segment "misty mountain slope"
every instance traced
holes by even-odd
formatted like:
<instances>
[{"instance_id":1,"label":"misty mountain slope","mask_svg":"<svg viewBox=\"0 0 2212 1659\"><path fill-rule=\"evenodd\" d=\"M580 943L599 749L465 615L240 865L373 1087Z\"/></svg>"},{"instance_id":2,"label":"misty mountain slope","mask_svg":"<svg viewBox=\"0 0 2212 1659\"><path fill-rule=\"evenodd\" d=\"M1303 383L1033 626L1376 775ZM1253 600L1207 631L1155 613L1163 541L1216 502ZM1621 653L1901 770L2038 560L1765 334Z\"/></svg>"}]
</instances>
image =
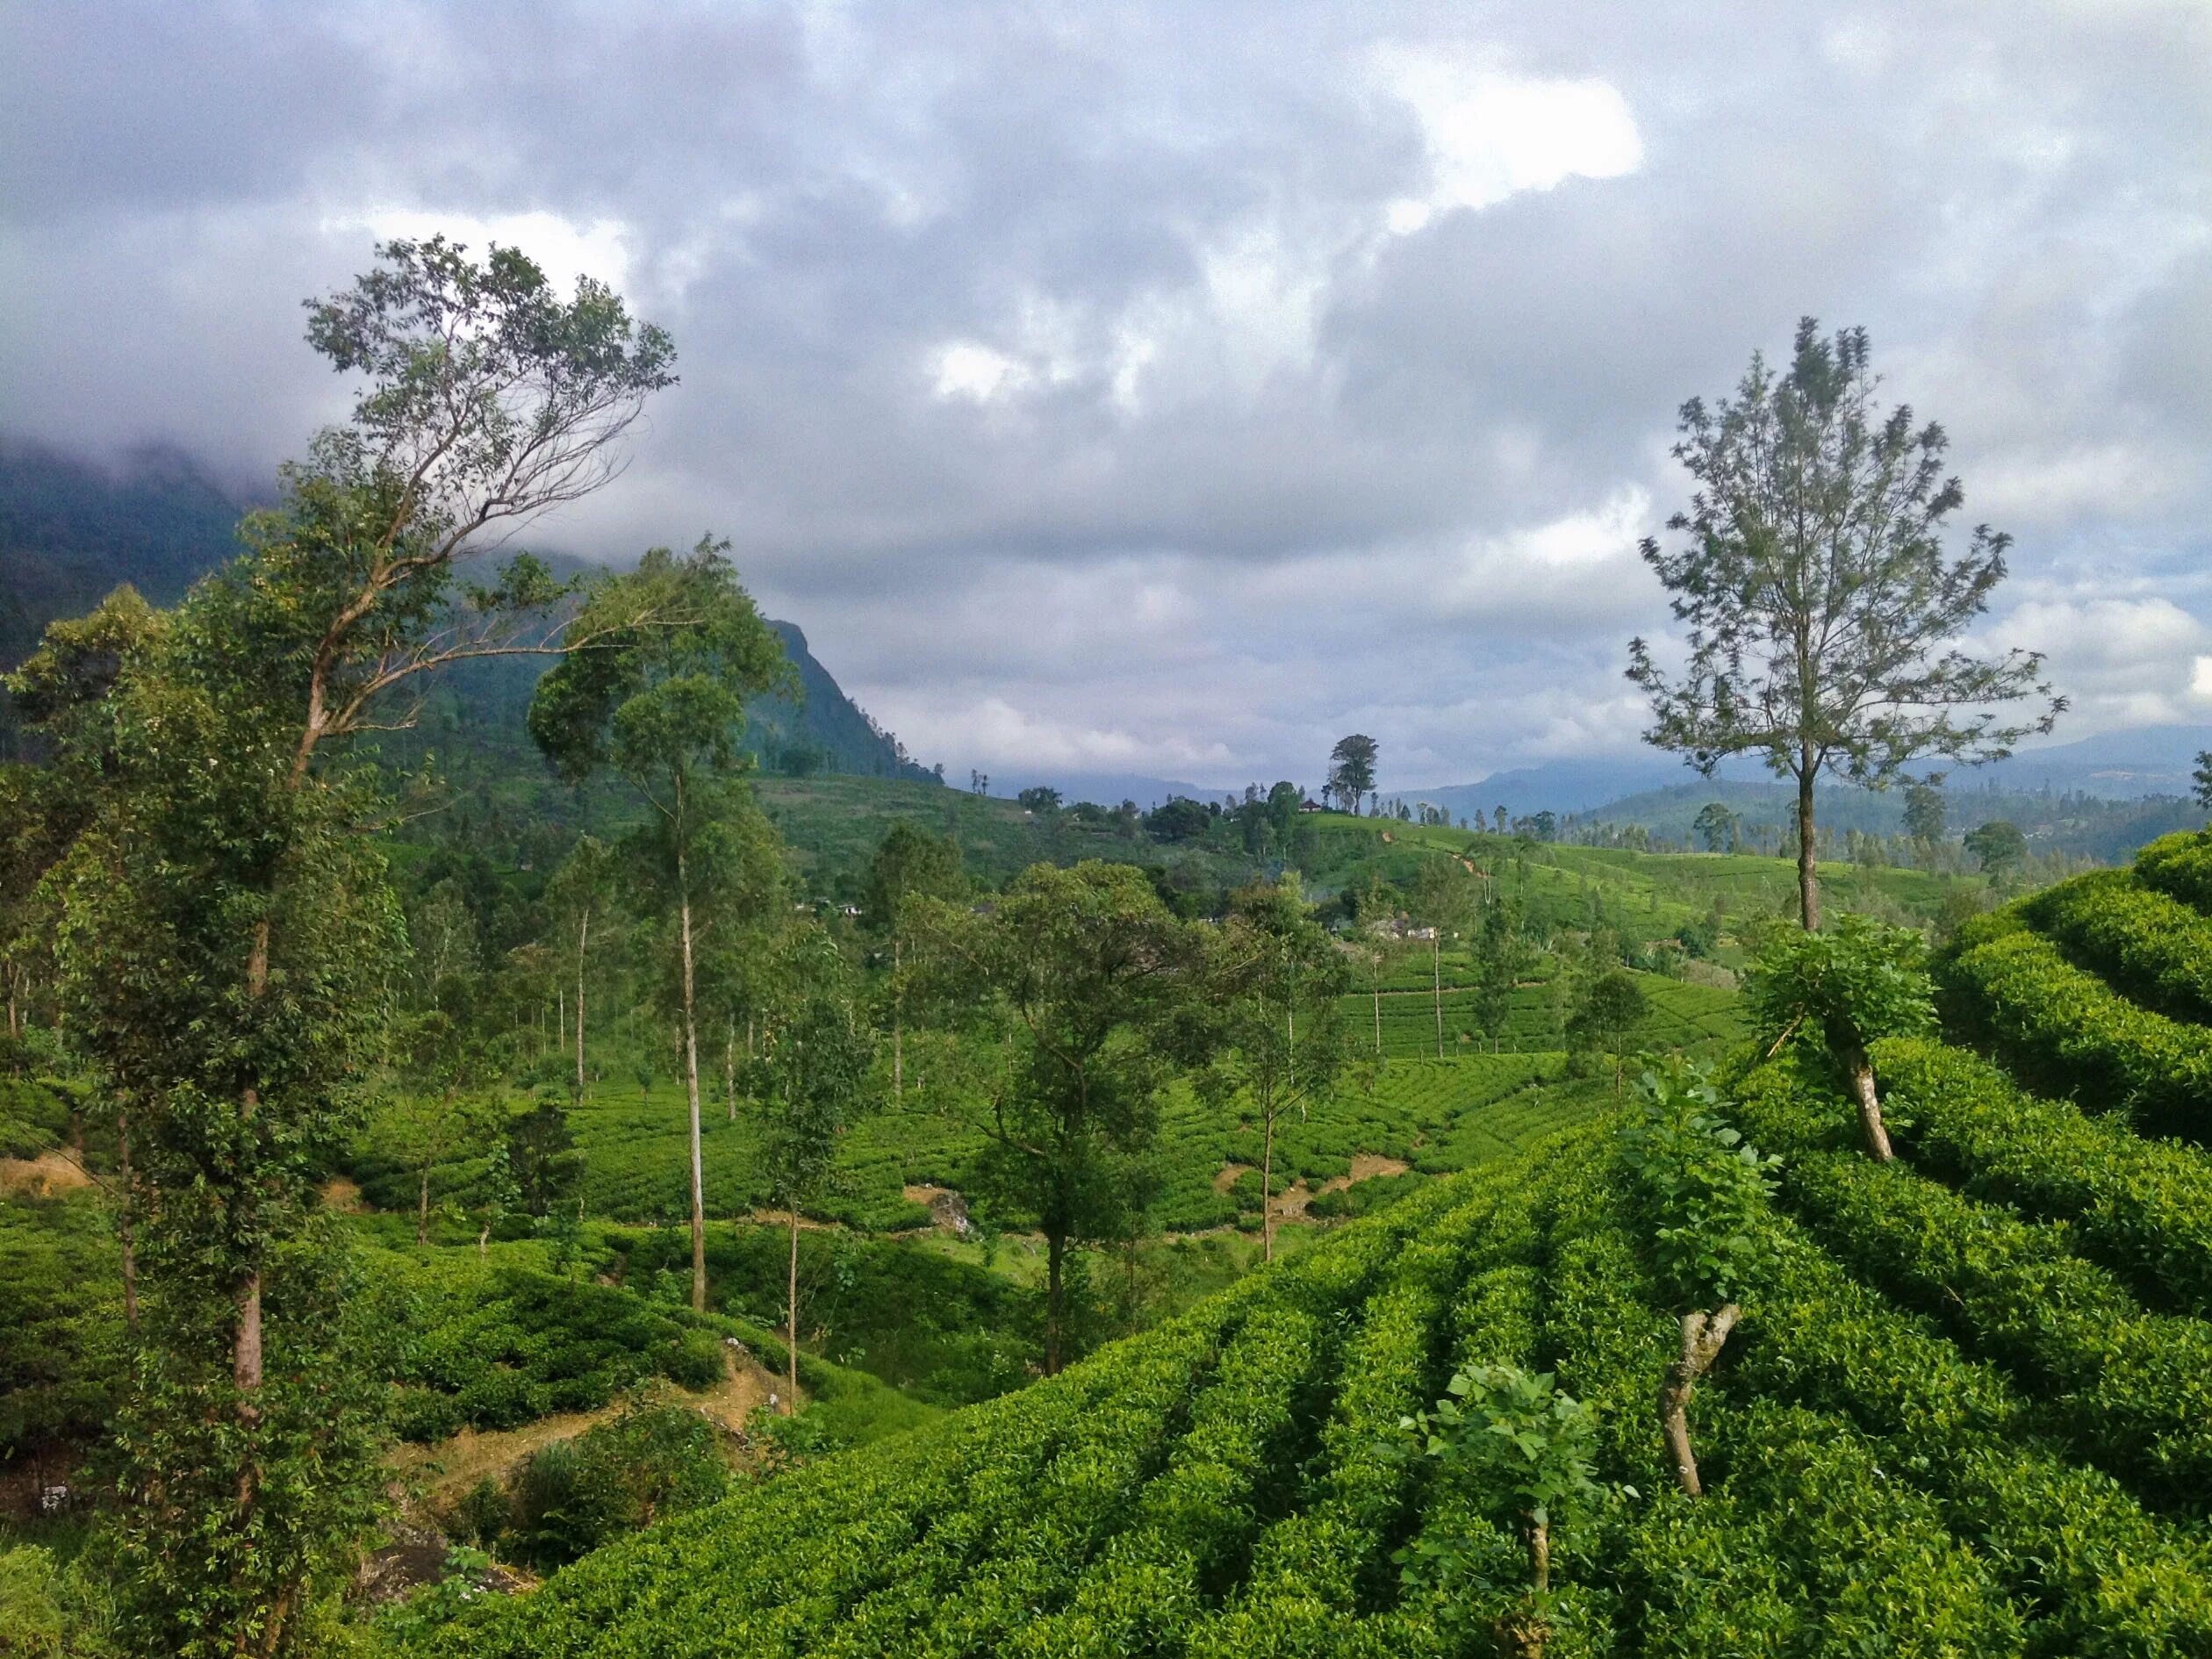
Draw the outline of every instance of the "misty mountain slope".
<instances>
[{"instance_id":1,"label":"misty mountain slope","mask_svg":"<svg viewBox=\"0 0 2212 1659\"><path fill-rule=\"evenodd\" d=\"M118 585L128 582L156 605L174 604L197 578L233 556L242 506L183 452L166 448L142 449L110 468L34 445L0 438L0 672L20 663L51 621L86 613ZM928 769L901 758L895 738L875 725L812 654L798 625L772 621L801 677L801 700L765 699L751 708L750 743L768 764L844 773L929 779ZM449 677L437 695L471 712L474 729L519 742L522 713L543 664L532 659L473 664ZM555 556L549 559L563 575L591 568L585 561ZM0 740L9 726L4 699L0 700Z\"/></svg>"}]
</instances>

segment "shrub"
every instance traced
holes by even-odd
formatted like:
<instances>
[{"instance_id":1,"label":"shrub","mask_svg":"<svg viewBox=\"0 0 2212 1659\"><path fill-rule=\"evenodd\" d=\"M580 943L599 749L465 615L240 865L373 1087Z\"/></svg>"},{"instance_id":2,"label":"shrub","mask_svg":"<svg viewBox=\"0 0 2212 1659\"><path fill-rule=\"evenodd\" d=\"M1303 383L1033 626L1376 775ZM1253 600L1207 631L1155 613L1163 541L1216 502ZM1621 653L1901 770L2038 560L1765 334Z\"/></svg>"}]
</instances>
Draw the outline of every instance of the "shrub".
<instances>
[{"instance_id":1,"label":"shrub","mask_svg":"<svg viewBox=\"0 0 2212 1659\"><path fill-rule=\"evenodd\" d=\"M725 1494L730 1477L716 1429L695 1411L675 1405L635 1406L574 1440L556 1441L536 1452L518 1475L512 1509L514 1547L519 1558L547 1569L563 1564L619 1536L710 1503Z\"/></svg>"}]
</instances>

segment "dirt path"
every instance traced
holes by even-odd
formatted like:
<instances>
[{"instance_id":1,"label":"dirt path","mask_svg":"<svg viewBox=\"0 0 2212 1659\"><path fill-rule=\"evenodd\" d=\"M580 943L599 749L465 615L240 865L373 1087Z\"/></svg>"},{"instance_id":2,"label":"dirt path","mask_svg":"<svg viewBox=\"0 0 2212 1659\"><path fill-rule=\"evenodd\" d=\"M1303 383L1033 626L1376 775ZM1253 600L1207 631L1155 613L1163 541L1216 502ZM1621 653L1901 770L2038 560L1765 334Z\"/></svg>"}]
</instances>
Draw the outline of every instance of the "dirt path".
<instances>
[{"instance_id":1,"label":"dirt path","mask_svg":"<svg viewBox=\"0 0 2212 1659\"><path fill-rule=\"evenodd\" d=\"M61 1153L51 1152L30 1160L0 1158L0 1192L25 1194L43 1197L93 1185L91 1178L75 1162Z\"/></svg>"},{"instance_id":2,"label":"dirt path","mask_svg":"<svg viewBox=\"0 0 2212 1659\"><path fill-rule=\"evenodd\" d=\"M1357 1183L1380 1176L1408 1174L1411 1166L1402 1160L1367 1152L1354 1154L1347 1174L1328 1179L1315 1189L1302 1178L1275 1194L1271 1212L1276 1223L1308 1221L1307 1210L1314 1199L1321 1195L1343 1190ZM1213 1181L1215 1191L1226 1193L1251 1166L1232 1163L1225 1165Z\"/></svg>"},{"instance_id":3,"label":"dirt path","mask_svg":"<svg viewBox=\"0 0 2212 1659\"><path fill-rule=\"evenodd\" d=\"M433 1447L406 1445L397 1449L391 1461L404 1477L420 1476L423 1505L435 1512L488 1477L504 1479L535 1452L557 1440L573 1438L619 1414L622 1402L591 1411L557 1414L513 1430L485 1431L468 1429ZM665 1383L650 1390L647 1397L656 1403L692 1407L724 1431L741 1433L751 1411L781 1396L785 1382L749 1355L741 1360L726 1346L724 1382L698 1394Z\"/></svg>"}]
</instances>

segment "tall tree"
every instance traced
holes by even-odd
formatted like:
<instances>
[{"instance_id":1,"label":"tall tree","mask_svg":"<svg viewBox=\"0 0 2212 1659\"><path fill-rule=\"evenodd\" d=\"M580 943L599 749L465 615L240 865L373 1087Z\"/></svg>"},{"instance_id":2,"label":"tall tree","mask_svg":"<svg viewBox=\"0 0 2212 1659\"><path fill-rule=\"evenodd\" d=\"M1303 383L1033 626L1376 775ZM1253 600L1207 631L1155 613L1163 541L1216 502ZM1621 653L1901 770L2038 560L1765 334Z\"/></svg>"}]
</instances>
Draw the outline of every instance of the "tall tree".
<instances>
[{"instance_id":1,"label":"tall tree","mask_svg":"<svg viewBox=\"0 0 2212 1659\"><path fill-rule=\"evenodd\" d=\"M1946 804L1941 787L1931 780L1912 783L1906 791L1904 822L1907 833L1916 839L1931 844L1943 837L1946 825Z\"/></svg>"},{"instance_id":2,"label":"tall tree","mask_svg":"<svg viewBox=\"0 0 2212 1659\"><path fill-rule=\"evenodd\" d=\"M1696 816L1692 827L1708 852L1720 852L1727 850L1734 838L1738 815L1722 802L1717 801L1707 803Z\"/></svg>"},{"instance_id":3,"label":"tall tree","mask_svg":"<svg viewBox=\"0 0 2212 1659\"><path fill-rule=\"evenodd\" d=\"M1447 936L1464 926L1471 915L1476 898L1473 875L1458 858L1437 852L1426 858L1418 871L1411 895L1412 909L1429 930L1436 1052L1439 1059L1445 1055L1445 1043L1440 965L1441 946Z\"/></svg>"},{"instance_id":4,"label":"tall tree","mask_svg":"<svg viewBox=\"0 0 2212 1659\"><path fill-rule=\"evenodd\" d=\"M1341 1000L1350 980L1347 959L1330 934L1316 922L1294 875L1237 891L1215 946L1214 1062L1203 1074L1202 1090L1217 1103L1232 1104L1257 1118L1261 1134L1261 1228L1263 1260L1272 1261L1275 1229L1273 1154L1278 1123L1288 1111L1302 1113L1329 1093L1348 1061Z\"/></svg>"},{"instance_id":5,"label":"tall tree","mask_svg":"<svg viewBox=\"0 0 2212 1659\"><path fill-rule=\"evenodd\" d=\"M746 698L798 683L779 641L743 589L721 543L707 539L686 556L651 549L634 571L605 580L581 607L579 624L597 643L571 655L542 679L528 717L534 739L564 779L578 782L602 764L610 765L647 803L652 814L634 841L642 865L659 878L675 928L677 994L689 1117L693 1306L704 1311L707 1291L699 1059L698 908L740 838L727 821L744 808L728 784L750 761L739 748ZM670 628L657 620L672 614L686 617L687 626Z\"/></svg>"},{"instance_id":6,"label":"tall tree","mask_svg":"<svg viewBox=\"0 0 2212 1659\"><path fill-rule=\"evenodd\" d=\"M148 1330L128 1426L121 1553L147 1646L174 1654L276 1652L307 1602L339 1574L377 1492L360 1420L335 1409L356 1378L327 1364L343 1301L329 1286L330 1252L306 1245L315 1177L362 1106L358 1081L379 1037L381 985L401 926L380 859L366 843L381 809L367 776L332 762L357 733L412 720L404 694L446 663L517 650L557 654L578 642L542 564L518 557L488 584L462 583L456 568L488 541L605 480L619 439L651 391L673 382L666 335L633 323L617 296L587 280L564 301L527 256L495 247L483 262L439 238L382 245L377 268L309 312L308 341L336 369L367 379L349 417L283 470L279 506L244 523L245 555L194 587L162 635L121 660L99 724L116 782L58 874L62 995L72 1038L103 1071L136 1070L149 1103L138 1169L163 1200L148 1218ZM263 1315L269 1273L281 1268L295 1326L270 1333Z\"/></svg>"},{"instance_id":7,"label":"tall tree","mask_svg":"<svg viewBox=\"0 0 2212 1659\"><path fill-rule=\"evenodd\" d=\"M1202 1055L1204 942L1196 928L1168 913L1143 870L1088 860L1067 870L1037 865L1015 878L988 914L938 900L917 902L916 943L934 1006L967 1022L970 1052L990 1054L974 1106L988 1146L978 1171L984 1186L1009 1207L1036 1217L1047 1251L1045 1371L1056 1374L1065 1359L1066 1253L1072 1244L1129 1237L1141 1217L1147 1174L1140 1160L1156 1132L1159 1094L1179 1062Z\"/></svg>"},{"instance_id":8,"label":"tall tree","mask_svg":"<svg viewBox=\"0 0 2212 1659\"><path fill-rule=\"evenodd\" d=\"M873 1055L873 1034L861 1017L850 973L835 942L819 923L794 929L777 954L774 995L765 1027L760 1098L761 1153L772 1200L786 1210L788 1234L786 1289L787 1412L796 1411L798 1394L800 1210L802 1204L819 1200L830 1179L838 1143L865 1102L866 1074Z\"/></svg>"},{"instance_id":9,"label":"tall tree","mask_svg":"<svg viewBox=\"0 0 2212 1659\"><path fill-rule=\"evenodd\" d=\"M1493 894L1483 903L1477 925L1473 929L1473 971L1470 1000L1474 1021L1481 1031L1494 1038L1502 1035L1521 975L1533 965L1534 953L1523 934L1518 907L1501 895Z\"/></svg>"},{"instance_id":10,"label":"tall tree","mask_svg":"<svg viewBox=\"0 0 2212 1659\"><path fill-rule=\"evenodd\" d=\"M894 1105L903 1102L904 1066L904 967L908 930L903 918L909 899L954 900L966 890L960 849L951 838L934 836L903 818L887 830L872 858L865 880L862 906L863 923L889 946L892 953L891 998L893 1053L893 1097ZM1057 793L1051 809L1057 811Z\"/></svg>"},{"instance_id":11,"label":"tall tree","mask_svg":"<svg viewBox=\"0 0 2212 1659\"><path fill-rule=\"evenodd\" d=\"M1378 745L1373 737L1354 733L1339 739L1332 750L1327 792L1334 795L1341 809L1357 813L1363 796L1375 790Z\"/></svg>"},{"instance_id":12,"label":"tall tree","mask_svg":"<svg viewBox=\"0 0 2212 1659\"><path fill-rule=\"evenodd\" d=\"M1996 879L2023 861L2028 851L2026 837L2017 825L2007 820L1989 821L1967 832L1961 841L1965 850L1976 857L1983 871Z\"/></svg>"},{"instance_id":13,"label":"tall tree","mask_svg":"<svg viewBox=\"0 0 2212 1659\"><path fill-rule=\"evenodd\" d=\"M602 923L612 889L615 865L612 850L596 837L583 835L549 881L547 900L574 940L573 1093L579 1102L586 1088L586 1016L591 944L595 921Z\"/></svg>"},{"instance_id":14,"label":"tall tree","mask_svg":"<svg viewBox=\"0 0 2212 1659\"><path fill-rule=\"evenodd\" d=\"M2017 651L1982 660L1950 644L1984 609L2005 571L2009 536L1979 525L1956 557L1945 551L1946 523L1964 500L1960 483L1943 471L1949 438L1934 422L1915 427L1907 406L1879 410L1866 332L1851 328L1824 339L1810 317L1799 323L1790 368L1778 376L1756 355L1733 397L1711 408L1695 398L1683 406L1674 453L1696 482L1690 506L1668 521L1687 542L1676 552L1648 538L1641 551L1670 593L1673 615L1689 627L1687 665L1670 674L1642 638L1631 642L1628 676L1648 693L1655 718L1646 741L1679 752L1708 777L1727 755L1756 752L1776 774L1796 781L1800 911L1807 931L1819 926L1813 785L1823 772L1879 789L1920 757L1996 759L2029 731L2048 731L2066 704L2040 679L2041 657ZM1997 707L2029 697L2046 700L2039 715L2000 725Z\"/></svg>"}]
</instances>

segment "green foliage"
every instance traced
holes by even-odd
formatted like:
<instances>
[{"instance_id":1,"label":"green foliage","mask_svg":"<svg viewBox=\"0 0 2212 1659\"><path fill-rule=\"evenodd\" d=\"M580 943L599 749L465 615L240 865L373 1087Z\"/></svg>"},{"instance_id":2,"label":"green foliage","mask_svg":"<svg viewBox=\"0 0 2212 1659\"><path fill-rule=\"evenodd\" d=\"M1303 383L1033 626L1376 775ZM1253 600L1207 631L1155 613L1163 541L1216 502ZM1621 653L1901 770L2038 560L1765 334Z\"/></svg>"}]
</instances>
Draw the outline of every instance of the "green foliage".
<instances>
[{"instance_id":1,"label":"green foliage","mask_svg":"<svg viewBox=\"0 0 2212 1659\"><path fill-rule=\"evenodd\" d=\"M1977 858L1984 873L1996 878L2017 866L2025 858L2028 849L2025 837L2017 825L2007 821L1997 820L1984 822L1961 837L1964 849Z\"/></svg>"},{"instance_id":2,"label":"green foliage","mask_svg":"<svg viewBox=\"0 0 2212 1659\"><path fill-rule=\"evenodd\" d=\"M2127 1001L2093 973L2070 963L2051 942L2029 930L2017 911L2008 910L1965 926L1936 968L1947 1023L1989 1049L2027 1085L2041 1092L2076 1097L2089 1110L2124 1110L2146 1131L2201 1137L2205 1131L2205 1102L2212 1096L2212 1029L2172 1020Z\"/></svg>"},{"instance_id":3,"label":"green foliage","mask_svg":"<svg viewBox=\"0 0 2212 1659\"><path fill-rule=\"evenodd\" d=\"M726 1493L731 1480L716 1428L698 1412L677 1405L634 1406L573 1440L556 1441L535 1453L516 1476L507 1547L516 1557L542 1569L554 1568L665 1516L678 1515L715 1502Z\"/></svg>"},{"instance_id":4,"label":"green foliage","mask_svg":"<svg viewBox=\"0 0 2212 1659\"><path fill-rule=\"evenodd\" d=\"M959 1009L978 1039L995 1043L997 1058L972 1110L988 1143L974 1168L982 1186L1038 1219L1049 1249L1046 1369L1057 1370L1062 1313L1062 1257L1068 1241L1127 1237L1142 1216L1144 1170L1138 1158L1156 1132L1159 1095L1177 1059L1192 1059L1205 991L1201 937L1170 915L1138 872L1093 861L1064 871L1033 865L983 914L939 901L920 907L918 939L938 1009Z\"/></svg>"},{"instance_id":5,"label":"green foliage","mask_svg":"<svg viewBox=\"0 0 2212 1659\"><path fill-rule=\"evenodd\" d=\"M1778 928L1771 933L1746 977L1743 991L1759 1042L1770 1051L1799 1035L1819 1040L1839 1063L1851 1066L1870 1044L1883 1038L1921 1034L1934 1025L1933 992L1922 940L1916 932L1849 913L1820 934Z\"/></svg>"},{"instance_id":6,"label":"green foliage","mask_svg":"<svg viewBox=\"0 0 2212 1659\"><path fill-rule=\"evenodd\" d=\"M2091 1117L2070 1103L2038 1100L2023 1094L1993 1066L1969 1052L1920 1038L1877 1044L1873 1058L1910 1123L1909 1138L1916 1164L1983 1201L2013 1207L2029 1217L2067 1222L2082 1251L2126 1276L2148 1300L2169 1297L2201 1318L2212 1318L2212 1163L2194 1147L2140 1138L2111 1117Z\"/></svg>"},{"instance_id":7,"label":"green foliage","mask_svg":"<svg viewBox=\"0 0 2212 1659\"><path fill-rule=\"evenodd\" d=\"M2153 842L2138 851L2135 864L2136 873L2144 884L2208 913L2212 913L2212 832L2200 831L2172 835Z\"/></svg>"},{"instance_id":8,"label":"green foliage","mask_svg":"<svg viewBox=\"0 0 2212 1659\"><path fill-rule=\"evenodd\" d=\"M1756 1282L1772 1249L1768 1209L1780 1157L1758 1152L1724 1118L1718 1092L1695 1067L1646 1068L1637 1081L1641 1112L1622 1130L1621 1157L1628 1179L1653 1221L1653 1254L1678 1311L1709 1308L1740 1298Z\"/></svg>"},{"instance_id":9,"label":"green foliage","mask_svg":"<svg viewBox=\"0 0 2212 1659\"><path fill-rule=\"evenodd\" d=\"M128 1371L111 1212L92 1194L44 1200L0 1199L0 1330L10 1333L0 1344L0 1467L89 1443L97 1438L122 1390Z\"/></svg>"},{"instance_id":10,"label":"green foliage","mask_svg":"<svg viewBox=\"0 0 2212 1659\"><path fill-rule=\"evenodd\" d=\"M2022 901L2019 913L2039 932L2064 946L2074 961L2096 970L2109 984L2144 1006L2177 1020L2212 1023L2212 920L2189 904L2141 883L2133 872L2094 872L2044 890Z\"/></svg>"},{"instance_id":11,"label":"green foliage","mask_svg":"<svg viewBox=\"0 0 2212 1659\"><path fill-rule=\"evenodd\" d=\"M1582 976L1575 987L1563 1032L1569 1049L1579 1053L1609 1053L1619 1056L1647 1012L1647 1002L1639 980L1622 969L1612 968Z\"/></svg>"},{"instance_id":12,"label":"green foliage","mask_svg":"<svg viewBox=\"0 0 2212 1659\"><path fill-rule=\"evenodd\" d=\"M1557 1387L1552 1376L1509 1365L1478 1365L1457 1371L1433 1408L1403 1418L1399 1427L1413 1435L1422 1453L1443 1467L1446 1480L1466 1481L1495 1505L1533 1527L1548 1527L1557 1512L1600 1497L1594 1476L1595 1427L1589 1408ZM1433 1533L1425 1533L1407 1551L1408 1578L1468 1576L1470 1551Z\"/></svg>"},{"instance_id":13,"label":"green foliage","mask_svg":"<svg viewBox=\"0 0 2212 1659\"><path fill-rule=\"evenodd\" d=\"M308 1623L290 1617L341 1592L357 1564L357 1541L384 1510L388 1498L377 1455L383 1445L384 1386L375 1367L359 1362L380 1340L338 1230L324 1221L262 1248L265 1380L248 1390L235 1380L229 1296L154 1257L128 1390L107 1430L116 1507L106 1539L132 1650L200 1659L235 1653L242 1631L274 1648L305 1641ZM253 1480L250 1505L241 1505L241 1482Z\"/></svg>"},{"instance_id":14,"label":"green foliage","mask_svg":"<svg viewBox=\"0 0 2212 1659\"><path fill-rule=\"evenodd\" d=\"M646 1377L662 1375L689 1389L709 1387L724 1375L721 1339L674 1311L654 1308L638 1296L595 1284L579 1284L522 1268L499 1268L486 1279L471 1262L427 1268L409 1275L377 1312L391 1324L382 1339L398 1356L395 1424L402 1438L426 1442L442 1439L464 1427L511 1429L557 1412L596 1410Z\"/></svg>"},{"instance_id":15,"label":"green foliage","mask_svg":"<svg viewBox=\"0 0 2212 1659\"><path fill-rule=\"evenodd\" d=\"M51 1550L34 1544L0 1548L0 1648L15 1659L108 1659L121 1653L117 1612L111 1591L83 1555L63 1562Z\"/></svg>"},{"instance_id":16,"label":"green foliage","mask_svg":"<svg viewBox=\"0 0 2212 1659\"><path fill-rule=\"evenodd\" d=\"M1641 638L1632 643L1629 676L1648 694L1655 719L1646 741L1682 752L1707 776L1729 754L1756 753L1774 773L1795 779L1808 843L1815 779L1823 772L1880 788L1919 757L1999 758L2029 731L2048 731L2065 704L2038 681L2042 658L2029 652L1979 660L1950 643L1971 626L2005 574L2009 536L1979 525L1956 557L1943 548L1946 523L1964 499L1958 481L1943 471L1948 437L1934 422L1914 429L1908 407L1878 412L1866 331L1849 328L1824 340L1810 317L1799 322L1788 369L1778 374L1756 354L1733 396L1709 408L1699 398L1683 405L1676 453L1697 485L1690 507L1668 521L1684 544L1673 553L1648 538L1641 555L1670 592L1675 617L1689 626L1690 663L1678 676L1663 671ZM2050 700L2041 719L2000 727L1993 707L2028 696ZM1819 925L1811 845L1799 859L1806 928Z\"/></svg>"}]
</instances>

